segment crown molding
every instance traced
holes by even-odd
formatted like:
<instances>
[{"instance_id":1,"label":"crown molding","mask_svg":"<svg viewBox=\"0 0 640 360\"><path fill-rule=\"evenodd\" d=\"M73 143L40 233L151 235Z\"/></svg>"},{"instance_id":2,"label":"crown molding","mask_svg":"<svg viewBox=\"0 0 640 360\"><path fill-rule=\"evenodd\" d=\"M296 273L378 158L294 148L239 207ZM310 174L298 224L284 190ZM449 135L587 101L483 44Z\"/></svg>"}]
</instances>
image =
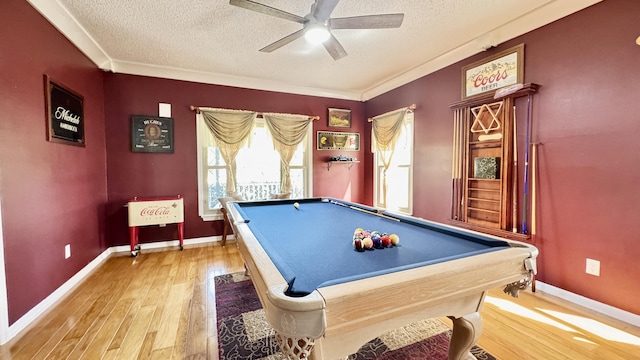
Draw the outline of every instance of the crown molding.
<instances>
[{"instance_id":1,"label":"crown molding","mask_svg":"<svg viewBox=\"0 0 640 360\"><path fill-rule=\"evenodd\" d=\"M551 0L543 5L503 25L476 37L468 42L450 49L418 66L391 77L365 90L359 91L344 91L333 89L317 88L276 81L243 77L168 67L155 66L112 59L58 0L27 0L38 11L90 59L95 64L101 69L106 71L203 83L304 95L359 101L366 101L404 85L502 43L602 1L603 0Z\"/></svg>"},{"instance_id":2,"label":"crown molding","mask_svg":"<svg viewBox=\"0 0 640 360\"><path fill-rule=\"evenodd\" d=\"M420 78L493 47L531 31L551 23L564 17L598 3L603 0L575 0L571 1L551 0L545 4L488 32L481 34L470 41L447 51L414 68L393 77L363 92L361 100L366 101Z\"/></svg>"},{"instance_id":3,"label":"crown molding","mask_svg":"<svg viewBox=\"0 0 640 360\"><path fill-rule=\"evenodd\" d=\"M299 95L304 95L360 101L361 92L350 92L331 89L316 88L301 86L289 83L235 76L223 74L168 67L158 66L132 62L113 60L110 68L102 70L118 73L155 77L218 85L294 94Z\"/></svg>"}]
</instances>

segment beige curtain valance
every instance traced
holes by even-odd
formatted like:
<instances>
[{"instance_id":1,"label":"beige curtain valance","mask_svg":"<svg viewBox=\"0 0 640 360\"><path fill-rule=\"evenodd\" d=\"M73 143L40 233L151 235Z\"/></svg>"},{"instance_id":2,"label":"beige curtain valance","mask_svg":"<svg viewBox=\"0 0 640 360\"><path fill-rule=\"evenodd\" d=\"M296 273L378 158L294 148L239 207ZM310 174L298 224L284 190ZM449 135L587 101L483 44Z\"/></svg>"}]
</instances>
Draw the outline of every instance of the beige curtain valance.
<instances>
[{"instance_id":1,"label":"beige curtain valance","mask_svg":"<svg viewBox=\"0 0 640 360\"><path fill-rule=\"evenodd\" d=\"M255 119L257 116L257 112L240 110L218 109L205 109L201 108L200 111L208 128L210 131L217 146L219 142L229 145L243 144L246 140L251 132Z\"/></svg>"},{"instance_id":2,"label":"beige curtain valance","mask_svg":"<svg viewBox=\"0 0 640 360\"><path fill-rule=\"evenodd\" d=\"M372 152L379 151L392 151L395 147L395 143L401 132L403 125L404 118L409 110L409 108L404 108L396 110L372 118Z\"/></svg>"}]
</instances>

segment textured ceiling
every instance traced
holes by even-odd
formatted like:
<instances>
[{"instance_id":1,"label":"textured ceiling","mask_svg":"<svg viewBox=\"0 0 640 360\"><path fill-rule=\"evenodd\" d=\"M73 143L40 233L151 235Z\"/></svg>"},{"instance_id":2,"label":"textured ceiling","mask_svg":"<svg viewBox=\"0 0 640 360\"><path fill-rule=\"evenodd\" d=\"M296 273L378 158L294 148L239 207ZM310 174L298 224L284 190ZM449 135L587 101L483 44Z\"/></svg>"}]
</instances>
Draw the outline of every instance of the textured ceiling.
<instances>
[{"instance_id":1,"label":"textured ceiling","mask_svg":"<svg viewBox=\"0 0 640 360\"><path fill-rule=\"evenodd\" d=\"M28 0L33 5L102 69L110 71L260 89L357 100L366 100L460 60L593 4L600 0L364 0L343 0L338 3L331 17L345 17L386 13L405 13L404 22L399 29L357 30L332 30L349 55L335 62L322 46L312 46L301 38L271 53L261 53L259 49L301 28L300 24L229 5L227 0ZM253 0L301 16L309 14L312 0Z\"/></svg>"}]
</instances>

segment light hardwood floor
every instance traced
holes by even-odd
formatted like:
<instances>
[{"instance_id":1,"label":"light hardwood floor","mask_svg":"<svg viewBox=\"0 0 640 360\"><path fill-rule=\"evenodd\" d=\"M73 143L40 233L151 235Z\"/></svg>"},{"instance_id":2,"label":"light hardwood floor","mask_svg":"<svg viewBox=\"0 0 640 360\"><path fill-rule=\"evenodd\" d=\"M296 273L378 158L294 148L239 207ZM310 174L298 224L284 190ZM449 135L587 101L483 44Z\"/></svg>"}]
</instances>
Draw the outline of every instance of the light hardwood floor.
<instances>
[{"instance_id":1,"label":"light hardwood floor","mask_svg":"<svg viewBox=\"0 0 640 360\"><path fill-rule=\"evenodd\" d=\"M221 274L243 271L242 260L233 242L226 246L214 245L186 248L182 251L171 249L164 251L143 251L136 259L125 254L111 257L64 299L22 334L0 348L0 360L29 359L218 359L217 346L214 287L213 278ZM496 288L488 295L482 314L484 327L478 344L500 359L614 359L640 359L640 329L615 321L541 293L522 292L518 299L509 298Z\"/></svg>"}]
</instances>

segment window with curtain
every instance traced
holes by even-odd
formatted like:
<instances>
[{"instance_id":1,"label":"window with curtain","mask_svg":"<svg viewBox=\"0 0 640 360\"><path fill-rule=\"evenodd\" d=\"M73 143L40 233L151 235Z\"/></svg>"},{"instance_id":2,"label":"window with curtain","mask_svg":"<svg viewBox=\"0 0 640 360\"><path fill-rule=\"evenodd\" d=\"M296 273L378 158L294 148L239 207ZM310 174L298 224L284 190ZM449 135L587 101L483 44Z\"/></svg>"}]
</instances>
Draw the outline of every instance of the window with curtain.
<instances>
[{"instance_id":1,"label":"window with curtain","mask_svg":"<svg viewBox=\"0 0 640 360\"><path fill-rule=\"evenodd\" d=\"M407 112L403 119L401 131L396 141L394 149L384 151L376 150L374 156L374 198L375 206L410 215L412 214L413 183L412 185L413 159L414 121L414 112ZM388 159L390 155L390 161L389 166L386 172L386 191L384 178L385 174L384 159Z\"/></svg>"},{"instance_id":2,"label":"window with curtain","mask_svg":"<svg viewBox=\"0 0 640 360\"><path fill-rule=\"evenodd\" d=\"M264 119L257 118L248 141L237 154L235 167L236 195L245 200L254 200L267 199L280 192L281 177L283 173L281 157L275 149ZM202 117L199 113L196 117L198 134L199 194L199 214L205 220L211 220L218 219L220 206L218 199L226 196L227 167L225 162L210 136L207 136L209 130L205 124ZM311 147L310 140L311 126L305 139L298 145L290 164L291 184L291 193L290 197L295 198L310 196L310 181Z\"/></svg>"}]
</instances>

